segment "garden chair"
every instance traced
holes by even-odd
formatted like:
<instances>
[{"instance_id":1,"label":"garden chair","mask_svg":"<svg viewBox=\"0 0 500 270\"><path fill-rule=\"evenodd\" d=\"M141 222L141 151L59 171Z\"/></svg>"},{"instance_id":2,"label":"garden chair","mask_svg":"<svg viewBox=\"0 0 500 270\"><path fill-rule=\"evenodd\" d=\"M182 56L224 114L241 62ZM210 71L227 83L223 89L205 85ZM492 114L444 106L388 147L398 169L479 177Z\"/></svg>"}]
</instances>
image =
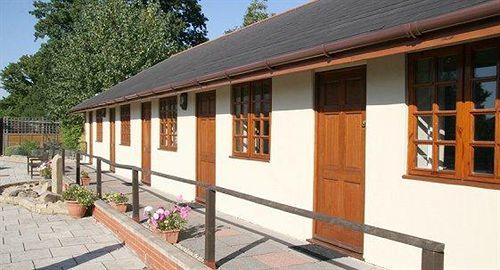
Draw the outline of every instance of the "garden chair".
<instances>
[{"instance_id":1,"label":"garden chair","mask_svg":"<svg viewBox=\"0 0 500 270\"><path fill-rule=\"evenodd\" d=\"M48 149L44 147L44 148L36 150L34 150L31 154L27 156L27 173L29 173L31 177L32 178L33 178L34 172L34 168L39 168L44 162L48 162L49 160L49 153Z\"/></svg>"}]
</instances>

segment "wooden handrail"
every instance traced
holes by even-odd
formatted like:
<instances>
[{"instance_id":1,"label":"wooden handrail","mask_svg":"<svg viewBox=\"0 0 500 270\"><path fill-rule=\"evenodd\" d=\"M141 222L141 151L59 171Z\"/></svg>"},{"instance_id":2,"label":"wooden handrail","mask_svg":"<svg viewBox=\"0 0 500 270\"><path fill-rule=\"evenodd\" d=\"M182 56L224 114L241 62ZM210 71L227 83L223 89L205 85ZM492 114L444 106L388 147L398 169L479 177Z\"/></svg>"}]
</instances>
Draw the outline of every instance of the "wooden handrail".
<instances>
[{"instance_id":1,"label":"wooden handrail","mask_svg":"<svg viewBox=\"0 0 500 270\"><path fill-rule=\"evenodd\" d=\"M205 226L206 230L205 256L207 265L214 267L215 251L215 232L215 193L219 192L234 197L279 210L307 218L337 225L356 231L420 248L422 249L422 270L442 270L444 267L444 252L445 244L431 240L410 235L370 225L355 222L344 219L307 210L277 202L218 186L212 185L189 179L158 172L152 170L150 174L184 183L194 185L206 189L206 222ZM81 155L97 159L98 169L100 174L100 161L119 168L132 170L133 198L133 216L134 220L138 221L139 214L138 177L138 172L143 170L139 167L116 163L104 158L96 156L91 156L85 153L77 152ZM98 185L102 185L102 181L98 181ZM97 187L98 190L102 190L102 187ZM78 168L80 162L76 162Z\"/></svg>"}]
</instances>

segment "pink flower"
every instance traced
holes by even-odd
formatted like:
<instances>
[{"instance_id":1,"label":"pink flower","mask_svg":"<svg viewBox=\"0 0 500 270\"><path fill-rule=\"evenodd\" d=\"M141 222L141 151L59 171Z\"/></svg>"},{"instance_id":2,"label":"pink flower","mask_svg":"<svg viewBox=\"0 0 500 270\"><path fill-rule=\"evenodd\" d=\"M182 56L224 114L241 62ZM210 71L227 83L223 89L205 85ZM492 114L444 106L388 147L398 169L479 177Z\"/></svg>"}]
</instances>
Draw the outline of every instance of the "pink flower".
<instances>
[{"instance_id":1,"label":"pink flower","mask_svg":"<svg viewBox=\"0 0 500 270\"><path fill-rule=\"evenodd\" d=\"M156 213L160 215L163 215L165 211L163 208L158 208L160 209L157 209Z\"/></svg>"},{"instance_id":2,"label":"pink flower","mask_svg":"<svg viewBox=\"0 0 500 270\"><path fill-rule=\"evenodd\" d=\"M156 213L154 214L153 215L153 220L155 221L159 220L159 215L160 214Z\"/></svg>"}]
</instances>

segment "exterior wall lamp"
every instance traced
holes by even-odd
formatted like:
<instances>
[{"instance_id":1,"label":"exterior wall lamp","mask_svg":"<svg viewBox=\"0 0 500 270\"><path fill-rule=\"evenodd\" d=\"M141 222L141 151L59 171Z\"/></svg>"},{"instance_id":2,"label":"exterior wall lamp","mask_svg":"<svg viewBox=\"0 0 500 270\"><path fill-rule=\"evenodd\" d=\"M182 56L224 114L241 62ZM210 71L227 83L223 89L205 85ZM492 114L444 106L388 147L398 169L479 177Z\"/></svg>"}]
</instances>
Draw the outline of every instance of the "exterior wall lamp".
<instances>
[{"instance_id":1,"label":"exterior wall lamp","mask_svg":"<svg viewBox=\"0 0 500 270\"><path fill-rule=\"evenodd\" d=\"M180 106L182 110L186 110L188 105L188 97L187 93L181 93L180 96Z\"/></svg>"}]
</instances>

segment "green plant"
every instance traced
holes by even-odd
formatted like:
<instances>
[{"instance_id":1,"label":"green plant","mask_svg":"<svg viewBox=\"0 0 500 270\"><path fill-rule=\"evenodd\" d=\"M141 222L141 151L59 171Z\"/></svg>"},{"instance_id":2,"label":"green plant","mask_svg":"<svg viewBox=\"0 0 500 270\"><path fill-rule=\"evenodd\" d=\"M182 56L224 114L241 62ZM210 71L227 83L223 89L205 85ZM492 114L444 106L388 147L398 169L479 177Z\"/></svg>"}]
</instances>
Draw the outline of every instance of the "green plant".
<instances>
[{"instance_id":1,"label":"green plant","mask_svg":"<svg viewBox=\"0 0 500 270\"><path fill-rule=\"evenodd\" d=\"M89 176L88 172L87 172L83 170L81 172L81 178L89 178Z\"/></svg>"},{"instance_id":2,"label":"green plant","mask_svg":"<svg viewBox=\"0 0 500 270\"><path fill-rule=\"evenodd\" d=\"M47 162L42 163L42 164L39 169L40 169L40 175L46 179L50 179L52 175L52 174L51 161Z\"/></svg>"},{"instance_id":3,"label":"green plant","mask_svg":"<svg viewBox=\"0 0 500 270\"><path fill-rule=\"evenodd\" d=\"M5 155L8 156L17 155L26 156L30 154L39 148L39 144L36 142L30 141L26 141L19 144L21 145L10 146L5 149Z\"/></svg>"},{"instance_id":4,"label":"green plant","mask_svg":"<svg viewBox=\"0 0 500 270\"><path fill-rule=\"evenodd\" d=\"M107 194L106 192L103 198L103 199L108 202L112 202L116 204L120 204L125 203L129 200L128 199L123 193L115 192L108 192Z\"/></svg>"},{"instance_id":5,"label":"green plant","mask_svg":"<svg viewBox=\"0 0 500 270\"><path fill-rule=\"evenodd\" d=\"M88 207L92 206L97 199L97 198L96 194L92 191L84 187L77 185L71 185L63 194L63 199L69 201L76 201L81 205L87 207Z\"/></svg>"}]
</instances>

